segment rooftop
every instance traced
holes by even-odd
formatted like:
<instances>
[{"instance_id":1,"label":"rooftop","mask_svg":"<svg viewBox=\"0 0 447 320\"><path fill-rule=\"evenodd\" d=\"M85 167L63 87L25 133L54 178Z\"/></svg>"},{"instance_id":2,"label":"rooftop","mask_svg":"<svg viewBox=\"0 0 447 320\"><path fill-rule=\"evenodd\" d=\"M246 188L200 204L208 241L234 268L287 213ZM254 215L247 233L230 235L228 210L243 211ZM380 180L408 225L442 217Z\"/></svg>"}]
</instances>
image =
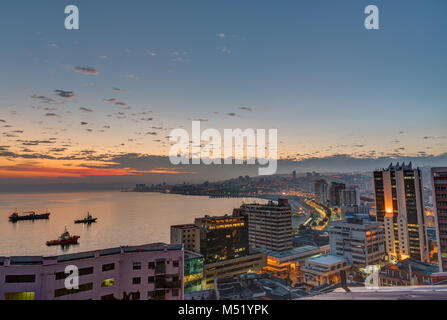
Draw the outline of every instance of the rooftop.
<instances>
[{"instance_id":1,"label":"rooftop","mask_svg":"<svg viewBox=\"0 0 447 320\"><path fill-rule=\"evenodd\" d=\"M300 298L304 300L447 300L447 285L441 285L439 286L404 286L382 287L374 289L369 289L365 287L350 287L348 292L341 288L337 288L333 292Z\"/></svg>"},{"instance_id":2,"label":"rooftop","mask_svg":"<svg viewBox=\"0 0 447 320\"><path fill-rule=\"evenodd\" d=\"M346 259L347 258L343 257L332 255L325 255L321 256L309 259L306 261L311 262L326 265L331 265L344 262Z\"/></svg>"},{"instance_id":3,"label":"rooftop","mask_svg":"<svg viewBox=\"0 0 447 320\"><path fill-rule=\"evenodd\" d=\"M182 250L182 244L173 244L173 245L162 243L154 243L135 246L126 246L82 252L55 256L22 256L0 257L0 260L3 264L6 259L9 259L10 265L42 265L45 260L57 260L57 262L63 262L93 258L96 256L103 256L124 253L141 252L160 251L169 250L167 251L176 250Z\"/></svg>"}]
</instances>

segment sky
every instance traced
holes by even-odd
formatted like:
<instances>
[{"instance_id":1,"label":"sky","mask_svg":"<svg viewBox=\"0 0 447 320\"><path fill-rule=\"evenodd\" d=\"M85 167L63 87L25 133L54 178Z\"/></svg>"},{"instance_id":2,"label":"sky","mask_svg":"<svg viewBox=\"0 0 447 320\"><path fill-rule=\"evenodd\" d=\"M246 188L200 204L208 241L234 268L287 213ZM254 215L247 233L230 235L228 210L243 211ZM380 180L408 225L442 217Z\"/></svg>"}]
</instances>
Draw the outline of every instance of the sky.
<instances>
[{"instance_id":1,"label":"sky","mask_svg":"<svg viewBox=\"0 0 447 320\"><path fill-rule=\"evenodd\" d=\"M213 179L213 171L173 167L165 160L170 148L168 137L173 128L191 129L191 120L200 120L203 128L231 128L278 129L279 157L305 170L315 166L298 166L311 160L326 164L342 156L371 163L371 159L413 159L423 165L435 159L444 160L447 149L447 21L447 3L443 0L411 1L314 0L274 1L206 0L188 1L50 1L2 0L0 14L0 166L0 185L19 184L65 178L106 183L112 177L117 181L131 181L137 175L139 180L200 179ZM71 4L77 5L80 12L80 30L66 30L64 8ZM380 30L364 29L365 7L373 3L379 8ZM349 167L342 167L337 160L337 169L349 171Z\"/></svg>"}]
</instances>

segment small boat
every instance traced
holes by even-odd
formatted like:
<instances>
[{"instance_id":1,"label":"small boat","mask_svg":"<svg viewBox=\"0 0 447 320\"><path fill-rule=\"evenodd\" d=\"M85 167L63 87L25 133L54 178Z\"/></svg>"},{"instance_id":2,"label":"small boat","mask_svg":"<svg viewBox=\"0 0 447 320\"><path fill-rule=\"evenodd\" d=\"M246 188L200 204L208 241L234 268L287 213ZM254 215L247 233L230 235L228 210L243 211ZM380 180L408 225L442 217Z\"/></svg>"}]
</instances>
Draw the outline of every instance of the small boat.
<instances>
[{"instance_id":1,"label":"small boat","mask_svg":"<svg viewBox=\"0 0 447 320\"><path fill-rule=\"evenodd\" d=\"M49 217L50 213L48 212L40 214L36 214L36 212L34 211L30 211L26 212L23 212L24 215L19 215L19 213L17 212L12 213L9 217L9 221L14 222L24 220L32 220L49 219Z\"/></svg>"},{"instance_id":2,"label":"small boat","mask_svg":"<svg viewBox=\"0 0 447 320\"><path fill-rule=\"evenodd\" d=\"M65 230L57 240L51 240L46 242L46 245L49 246L61 245L64 246L64 245L77 244L80 237L81 236L74 235L70 235L70 234L67 230L67 228L65 228Z\"/></svg>"},{"instance_id":3,"label":"small boat","mask_svg":"<svg viewBox=\"0 0 447 320\"><path fill-rule=\"evenodd\" d=\"M93 218L90 214L89 211L87 215L85 218L73 221L77 224L84 223L92 223L96 222L97 218Z\"/></svg>"}]
</instances>

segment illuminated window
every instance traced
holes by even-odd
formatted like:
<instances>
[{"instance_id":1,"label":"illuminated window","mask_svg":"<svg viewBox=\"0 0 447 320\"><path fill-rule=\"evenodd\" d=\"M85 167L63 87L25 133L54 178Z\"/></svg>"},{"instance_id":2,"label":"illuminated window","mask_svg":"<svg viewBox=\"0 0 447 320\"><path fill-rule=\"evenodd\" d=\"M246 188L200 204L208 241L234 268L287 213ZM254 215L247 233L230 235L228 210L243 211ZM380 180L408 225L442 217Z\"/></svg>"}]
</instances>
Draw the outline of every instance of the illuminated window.
<instances>
[{"instance_id":1,"label":"illuminated window","mask_svg":"<svg viewBox=\"0 0 447 320\"><path fill-rule=\"evenodd\" d=\"M101 285L101 287L108 287L113 286L115 281L114 278L110 278L108 279L102 280Z\"/></svg>"},{"instance_id":2,"label":"illuminated window","mask_svg":"<svg viewBox=\"0 0 447 320\"><path fill-rule=\"evenodd\" d=\"M19 292L15 293L5 293L4 296L4 300L34 300L35 298L35 293L33 292Z\"/></svg>"}]
</instances>

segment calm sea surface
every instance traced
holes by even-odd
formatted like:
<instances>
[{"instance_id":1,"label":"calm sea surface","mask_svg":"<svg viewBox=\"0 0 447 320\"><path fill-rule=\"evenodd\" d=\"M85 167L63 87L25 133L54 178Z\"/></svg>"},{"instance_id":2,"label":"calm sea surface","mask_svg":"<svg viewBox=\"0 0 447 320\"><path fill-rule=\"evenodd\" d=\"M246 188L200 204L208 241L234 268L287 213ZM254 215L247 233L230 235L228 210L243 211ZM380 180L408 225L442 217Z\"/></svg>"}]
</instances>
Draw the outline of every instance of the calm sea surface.
<instances>
[{"instance_id":1,"label":"calm sea surface","mask_svg":"<svg viewBox=\"0 0 447 320\"><path fill-rule=\"evenodd\" d=\"M99 249L125 245L136 245L157 242L170 242L170 225L188 223L192 223L195 217L200 217L206 215L216 215L231 214L233 209L241 205L243 201L264 203L266 200L237 198L229 199L213 199L202 196L190 196L149 193L99 192L87 192L83 193L54 193L32 194L0 194L0 256L23 255L53 255ZM13 223L8 221L8 216L16 209L20 210L48 210L51 214L49 220L24 221ZM69 232L80 236L79 244L63 250L60 246L48 247L44 243L48 240L57 239L64 230L66 225ZM99 222L90 225L74 224L74 220L82 218L86 215L88 210Z\"/></svg>"}]
</instances>

